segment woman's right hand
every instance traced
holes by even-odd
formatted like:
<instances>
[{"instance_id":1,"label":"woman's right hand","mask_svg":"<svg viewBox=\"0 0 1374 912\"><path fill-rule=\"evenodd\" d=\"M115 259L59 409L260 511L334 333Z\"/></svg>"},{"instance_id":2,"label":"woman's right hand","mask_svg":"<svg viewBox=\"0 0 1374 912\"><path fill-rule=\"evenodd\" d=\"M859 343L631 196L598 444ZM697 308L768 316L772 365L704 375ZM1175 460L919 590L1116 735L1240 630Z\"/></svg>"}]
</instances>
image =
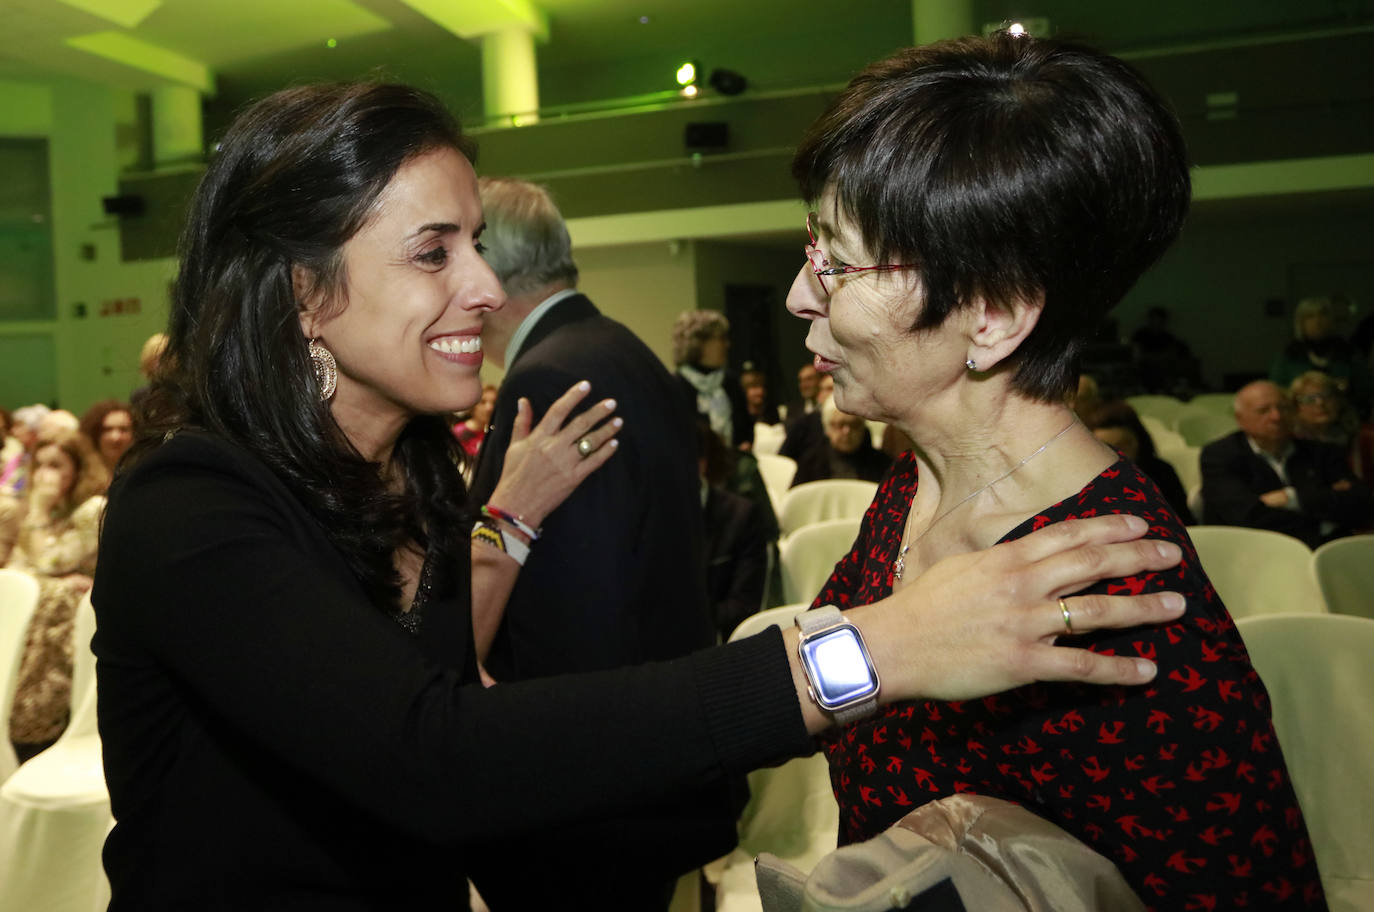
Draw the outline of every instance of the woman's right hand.
<instances>
[{"instance_id":1,"label":"woman's right hand","mask_svg":"<svg viewBox=\"0 0 1374 912\"><path fill-rule=\"evenodd\" d=\"M573 408L590 393L591 386L582 380L553 403L533 430L530 402L522 397L518 402L515 422L499 480L489 500L492 505L519 516L531 526L537 527L582 481L614 455L619 442L613 439L623 424L622 418L610 418L616 406L615 400L607 399L570 418ZM580 453L579 442L587 440L588 455Z\"/></svg>"},{"instance_id":2,"label":"woman's right hand","mask_svg":"<svg viewBox=\"0 0 1374 912\"><path fill-rule=\"evenodd\" d=\"M1053 645L1066 629L1058 599L1104 579L1167 569L1181 561L1181 549L1170 543L1142 539L1149 526L1138 517L1115 515L1055 523L1018 540L941 560L887 600L846 610L845 616L861 628L881 681L880 700L885 703L909 699L965 700L986 696L1039 680L1138 685L1153 679L1156 667L1144 658L1102 655L1086 649ZM1184 598L1176 592L1134 596L1078 596L1065 599L1075 633L1169 622L1183 615ZM809 728L816 732L830 723L806 696L805 679L795 661L795 632L784 631Z\"/></svg>"}]
</instances>

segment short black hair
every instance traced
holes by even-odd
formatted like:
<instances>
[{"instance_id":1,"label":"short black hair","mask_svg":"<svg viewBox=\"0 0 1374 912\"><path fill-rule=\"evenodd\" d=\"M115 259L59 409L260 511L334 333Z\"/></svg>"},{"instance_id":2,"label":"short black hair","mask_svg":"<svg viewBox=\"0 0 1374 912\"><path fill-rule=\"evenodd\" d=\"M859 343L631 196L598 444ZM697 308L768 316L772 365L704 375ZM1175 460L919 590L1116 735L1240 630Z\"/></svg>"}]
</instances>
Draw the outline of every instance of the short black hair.
<instances>
[{"instance_id":1,"label":"short black hair","mask_svg":"<svg viewBox=\"0 0 1374 912\"><path fill-rule=\"evenodd\" d=\"M1013 386L1026 395L1051 402L1068 393L1077 377L1076 356L1085 337L1177 236L1189 207L1190 183L1185 145L1175 115L1138 72L1118 59L1079 44L999 33L988 38L966 38L907 49L862 70L807 132L795 156L792 169L806 199L815 202L833 185L836 205L859 230L868 252L880 263L908 263L919 267L925 299L913 332L938 326L953 312L979 295L994 304L1044 295L1044 312L1019 351Z\"/></svg>"}]
</instances>

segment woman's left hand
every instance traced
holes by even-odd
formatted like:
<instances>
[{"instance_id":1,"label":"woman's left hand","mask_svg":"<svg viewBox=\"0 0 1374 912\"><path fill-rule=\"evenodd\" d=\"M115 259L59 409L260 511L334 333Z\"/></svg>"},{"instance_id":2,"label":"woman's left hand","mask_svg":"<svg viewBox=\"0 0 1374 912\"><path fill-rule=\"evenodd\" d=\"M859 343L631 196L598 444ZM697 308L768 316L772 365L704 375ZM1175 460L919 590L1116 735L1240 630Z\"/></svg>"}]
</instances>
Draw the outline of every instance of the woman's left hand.
<instances>
[{"instance_id":1,"label":"woman's left hand","mask_svg":"<svg viewBox=\"0 0 1374 912\"><path fill-rule=\"evenodd\" d=\"M587 477L613 456L619 443L614 438L624 422L619 417L608 420L616 407L615 400L606 399L574 417L568 418L574 407L590 393L590 384L582 380L551 405L539 423L531 431L532 411L528 400L520 398L511 443L507 449L501 476L489 502L494 506L521 517L527 524L536 527Z\"/></svg>"}]
</instances>

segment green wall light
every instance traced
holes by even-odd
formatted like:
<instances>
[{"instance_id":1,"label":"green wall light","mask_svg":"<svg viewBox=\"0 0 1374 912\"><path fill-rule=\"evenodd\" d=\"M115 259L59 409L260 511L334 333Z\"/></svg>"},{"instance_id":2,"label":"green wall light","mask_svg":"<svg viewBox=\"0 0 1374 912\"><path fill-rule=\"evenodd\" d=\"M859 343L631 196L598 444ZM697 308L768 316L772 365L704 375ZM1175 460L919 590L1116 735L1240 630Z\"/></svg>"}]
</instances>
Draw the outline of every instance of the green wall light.
<instances>
[{"instance_id":1,"label":"green wall light","mask_svg":"<svg viewBox=\"0 0 1374 912\"><path fill-rule=\"evenodd\" d=\"M679 85L686 86L693 84L697 78L697 67L694 61L685 61L676 69L676 80Z\"/></svg>"}]
</instances>

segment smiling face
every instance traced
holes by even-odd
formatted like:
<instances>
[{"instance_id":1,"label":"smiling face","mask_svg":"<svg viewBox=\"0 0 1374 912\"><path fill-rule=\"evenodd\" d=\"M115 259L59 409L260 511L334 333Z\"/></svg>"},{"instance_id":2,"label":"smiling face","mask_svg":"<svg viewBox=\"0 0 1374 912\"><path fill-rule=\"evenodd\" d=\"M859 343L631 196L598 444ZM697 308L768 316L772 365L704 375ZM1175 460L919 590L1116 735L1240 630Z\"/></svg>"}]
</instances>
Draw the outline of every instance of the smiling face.
<instances>
[{"instance_id":1,"label":"smiling face","mask_svg":"<svg viewBox=\"0 0 1374 912\"><path fill-rule=\"evenodd\" d=\"M342 247L344 287L336 301L311 301L300 315L306 337L318 337L338 361L338 388L331 405L336 419L356 445L393 436L413 415L467 410L481 397L481 332L483 315L501 306L505 298L498 280L479 253L482 212L475 175L469 162L454 149L444 148L418 156L401 167L379 197L373 217Z\"/></svg>"},{"instance_id":2,"label":"smiling face","mask_svg":"<svg viewBox=\"0 0 1374 912\"><path fill-rule=\"evenodd\" d=\"M962 373L967 347L961 335L958 312L932 330L913 332L921 301L919 274L915 269L864 272L826 277L831 294L824 293L809 262L800 268L787 297L788 311L811 322L806 345L816 355L815 368L834 379L836 404L846 413L901 424L913 402L954 383ZM827 190L820 202L818 249L831 266L872 265L875 261L866 249L856 227L842 214L835 211L833 190Z\"/></svg>"}]
</instances>

